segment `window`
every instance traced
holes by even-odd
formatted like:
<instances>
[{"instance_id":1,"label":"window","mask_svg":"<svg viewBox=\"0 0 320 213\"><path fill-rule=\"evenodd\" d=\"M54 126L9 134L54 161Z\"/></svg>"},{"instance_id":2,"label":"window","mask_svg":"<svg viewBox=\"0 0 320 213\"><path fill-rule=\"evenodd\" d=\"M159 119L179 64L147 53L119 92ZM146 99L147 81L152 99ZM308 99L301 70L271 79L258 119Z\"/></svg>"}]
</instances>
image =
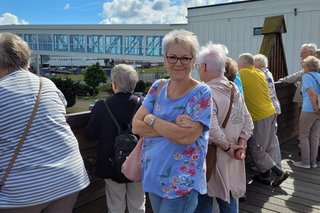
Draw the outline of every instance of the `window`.
<instances>
[{"instance_id":1,"label":"window","mask_svg":"<svg viewBox=\"0 0 320 213\"><path fill-rule=\"evenodd\" d=\"M147 36L146 39L146 55L149 56L161 56L163 55L162 50L162 42L163 36Z\"/></svg>"},{"instance_id":2,"label":"window","mask_svg":"<svg viewBox=\"0 0 320 213\"><path fill-rule=\"evenodd\" d=\"M30 49L33 50L38 50L37 43L38 42L37 39L37 35L35 34L24 34L24 42L25 40L28 44Z\"/></svg>"},{"instance_id":3,"label":"window","mask_svg":"<svg viewBox=\"0 0 320 213\"><path fill-rule=\"evenodd\" d=\"M106 47L106 51L104 51L108 54L122 54L122 40L123 40L121 35L112 35L111 36L107 36L105 37Z\"/></svg>"},{"instance_id":4,"label":"window","mask_svg":"<svg viewBox=\"0 0 320 213\"><path fill-rule=\"evenodd\" d=\"M54 45L54 51L63 52L68 52L68 35L64 34L55 34L53 35Z\"/></svg>"},{"instance_id":5,"label":"window","mask_svg":"<svg viewBox=\"0 0 320 213\"><path fill-rule=\"evenodd\" d=\"M103 48L104 50L103 45L103 36L101 35L88 35L87 38L87 52L90 53L104 53Z\"/></svg>"},{"instance_id":6,"label":"window","mask_svg":"<svg viewBox=\"0 0 320 213\"><path fill-rule=\"evenodd\" d=\"M143 36L125 36L125 54L128 55L143 55Z\"/></svg>"},{"instance_id":7,"label":"window","mask_svg":"<svg viewBox=\"0 0 320 213\"><path fill-rule=\"evenodd\" d=\"M44 51L52 51L52 35L50 34L38 34L39 50Z\"/></svg>"},{"instance_id":8,"label":"window","mask_svg":"<svg viewBox=\"0 0 320 213\"><path fill-rule=\"evenodd\" d=\"M262 35L262 27L255 27L253 30L253 35Z\"/></svg>"},{"instance_id":9,"label":"window","mask_svg":"<svg viewBox=\"0 0 320 213\"><path fill-rule=\"evenodd\" d=\"M80 35L72 34L68 37L70 37L70 52L80 52L84 53L85 51L85 35Z\"/></svg>"}]
</instances>

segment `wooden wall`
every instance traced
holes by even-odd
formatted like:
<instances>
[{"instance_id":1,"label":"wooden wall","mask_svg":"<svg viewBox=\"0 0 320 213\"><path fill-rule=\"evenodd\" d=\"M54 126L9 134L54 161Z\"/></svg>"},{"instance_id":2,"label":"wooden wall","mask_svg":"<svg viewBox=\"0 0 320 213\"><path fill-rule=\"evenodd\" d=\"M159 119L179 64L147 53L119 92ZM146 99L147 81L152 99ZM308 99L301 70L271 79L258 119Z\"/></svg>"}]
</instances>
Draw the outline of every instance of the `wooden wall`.
<instances>
[{"instance_id":1,"label":"wooden wall","mask_svg":"<svg viewBox=\"0 0 320 213\"><path fill-rule=\"evenodd\" d=\"M292 102L296 88L297 87L293 84L283 83L276 83L277 96L279 100L281 105L281 109L282 113L279 115L277 119L278 123L278 133L277 133L280 143L281 144L288 141L293 138L298 136L298 126L300 111L301 109L295 105L297 104Z\"/></svg>"},{"instance_id":2,"label":"wooden wall","mask_svg":"<svg viewBox=\"0 0 320 213\"><path fill-rule=\"evenodd\" d=\"M103 213L107 212L107 210L104 192L104 182L102 179L95 177L96 147L96 141L89 141L85 138L84 129L89 119L89 112L82 112L84 113L69 114L67 120L71 127L79 142L80 149L90 178L91 184L85 189L81 191L74 209L73 213L86 213L88 212ZM276 83L277 94L281 104L282 114L278 118L278 136L281 144L288 141L298 135L298 128L299 110L292 101L296 87L292 84L280 83ZM147 201L147 207L149 213L150 211L150 205Z\"/></svg>"},{"instance_id":3,"label":"wooden wall","mask_svg":"<svg viewBox=\"0 0 320 213\"><path fill-rule=\"evenodd\" d=\"M78 199L73 212L76 213L89 213L87 212L103 213L107 212L105 197L104 186L104 180L99 178L95 176L96 149L96 141L91 141L87 140L84 133L85 127L89 120L90 116L90 112L82 112L84 113L79 113L68 115L67 121L71 127L74 133L78 140L81 153L91 182L89 186L85 189L80 192Z\"/></svg>"}]
</instances>

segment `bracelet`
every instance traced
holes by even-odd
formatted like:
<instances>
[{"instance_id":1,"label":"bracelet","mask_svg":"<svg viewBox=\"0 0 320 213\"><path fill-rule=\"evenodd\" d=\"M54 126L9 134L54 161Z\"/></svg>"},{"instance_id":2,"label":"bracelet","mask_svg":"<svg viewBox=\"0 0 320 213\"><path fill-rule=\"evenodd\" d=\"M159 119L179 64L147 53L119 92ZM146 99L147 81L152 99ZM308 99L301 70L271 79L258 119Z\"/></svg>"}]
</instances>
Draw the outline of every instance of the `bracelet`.
<instances>
[{"instance_id":1,"label":"bracelet","mask_svg":"<svg viewBox=\"0 0 320 213\"><path fill-rule=\"evenodd\" d=\"M154 125L155 121L157 118L155 115L154 117L153 117L148 121L148 125L152 127Z\"/></svg>"},{"instance_id":2,"label":"bracelet","mask_svg":"<svg viewBox=\"0 0 320 213\"><path fill-rule=\"evenodd\" d=\"M229 147L226 149L222 149L226 152L228 152L231 148L231 144L229 142Z\"/></svg>"}]
</instances>

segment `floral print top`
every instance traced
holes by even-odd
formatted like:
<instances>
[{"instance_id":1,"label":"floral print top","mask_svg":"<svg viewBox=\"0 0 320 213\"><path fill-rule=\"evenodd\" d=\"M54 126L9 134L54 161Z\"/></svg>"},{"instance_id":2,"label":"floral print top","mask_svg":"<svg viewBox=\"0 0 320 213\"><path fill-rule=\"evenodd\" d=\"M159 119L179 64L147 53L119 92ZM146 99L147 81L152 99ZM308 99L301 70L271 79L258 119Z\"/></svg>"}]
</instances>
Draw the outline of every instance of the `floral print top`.
<instances>
[{"instance_id":1,"label":"floral print top","mask_svg":"<svg viewBox=\"0 0 320 213\"><path fill-rule=\"evenodd\" d=\"M145 138L142 151L143 155L142 159L143 169L143 187L144 191L152 193L164 198L173 199L187 195L193 189L202 194L206 194L205 159L209 135L208 134L210 125L212 108L211 103L211 90L206 84L202 83L198 84L195 88L183 97L175 99L171 99L167 97L167 87L170 80L167 80L162 89L157 96L155 93L160 81L158 80L153 84L144 100L143 104L148 110L156 116L167 121L174 122L178 115L185 114L193 118L194 121L202 123L204 127L203 131L198 139L192 144L186 145L182 145L172 142L166 138L162 137Z\"/></svg>"}]
</instances>

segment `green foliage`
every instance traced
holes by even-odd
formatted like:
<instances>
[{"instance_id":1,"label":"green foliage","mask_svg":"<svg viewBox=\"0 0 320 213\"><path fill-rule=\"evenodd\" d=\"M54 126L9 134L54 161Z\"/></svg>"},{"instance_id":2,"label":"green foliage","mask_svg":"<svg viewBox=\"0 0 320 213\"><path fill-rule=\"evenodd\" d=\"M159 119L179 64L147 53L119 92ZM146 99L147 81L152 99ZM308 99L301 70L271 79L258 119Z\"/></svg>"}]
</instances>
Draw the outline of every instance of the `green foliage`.
<instances>
[{"instance_id":1,"label":"green foliage","mask_svg":"<svg viewBox=\"0 0 320 213\"><path fill-rule=\"evenodd\" d=\"M106 84L100 87L99 90L102 91L110 93L108 94L113 94L114 92L112 88L112 84L110 83L108 84Z\"/></svg>"},{"instance_id":2,"label":"green foliage","mask_svg":"<svg viewBox=\"0 0 320 213\"><path fill-rule=\"evenodd\" d=\"M166 73L165 73L159 77L162 79L169 79L171 77Z\"/></svg>"},{"instance_id":3,"label":"green foliage","mask_svg":"<svg viewBox=\"0 0 320 213\"><path fill-rule=\"evenodd\" d=\"M94 96L98 94L98 92L97 87L98 87L100 83L104 83L106 80L106 74L102 67L99 63L97 63L94 65L88 66L84 75L84 80L89 87L91 88L92 94ZM90 94L90 91L89 92Z\"/></svg>"},{"instance_id":4,"label":"green foliage","mask_svg":"<svg viewBox=\"0 0 320 213\"><path fill-rule=\"evenodd\" d=\"M135 89L133 90L136 92L145 92L146 86L145 82L143 80L139 80L136 85Z\"/></svg>"},{"instance_id":5,"label":"green foliage","mask_svg":"<svg viewBox=\"0 0 320 213\"><path fill-rule=\"evenodd\" d=\"M65 79L61 79L61 77L54 77L50 79L55 83L55 84L60 91L62 92L65 97L65 98L67 101L67 107L71 107L75 105L77 92L79 86L79 82L76 82L71 79L68 77Z\"/></svg>"},{"instance_id":6,"label":"green foliage","mask_svg":"<svg viewBox=\"0 0 320 213\"><path fill-rule=\"evenodd\" d=\"M80 84L82 83L78 84L77 93L76 91L77 95L78 96L87 96L89 92L89 87L85 84Z\"/></svg>"}]
</instances>

